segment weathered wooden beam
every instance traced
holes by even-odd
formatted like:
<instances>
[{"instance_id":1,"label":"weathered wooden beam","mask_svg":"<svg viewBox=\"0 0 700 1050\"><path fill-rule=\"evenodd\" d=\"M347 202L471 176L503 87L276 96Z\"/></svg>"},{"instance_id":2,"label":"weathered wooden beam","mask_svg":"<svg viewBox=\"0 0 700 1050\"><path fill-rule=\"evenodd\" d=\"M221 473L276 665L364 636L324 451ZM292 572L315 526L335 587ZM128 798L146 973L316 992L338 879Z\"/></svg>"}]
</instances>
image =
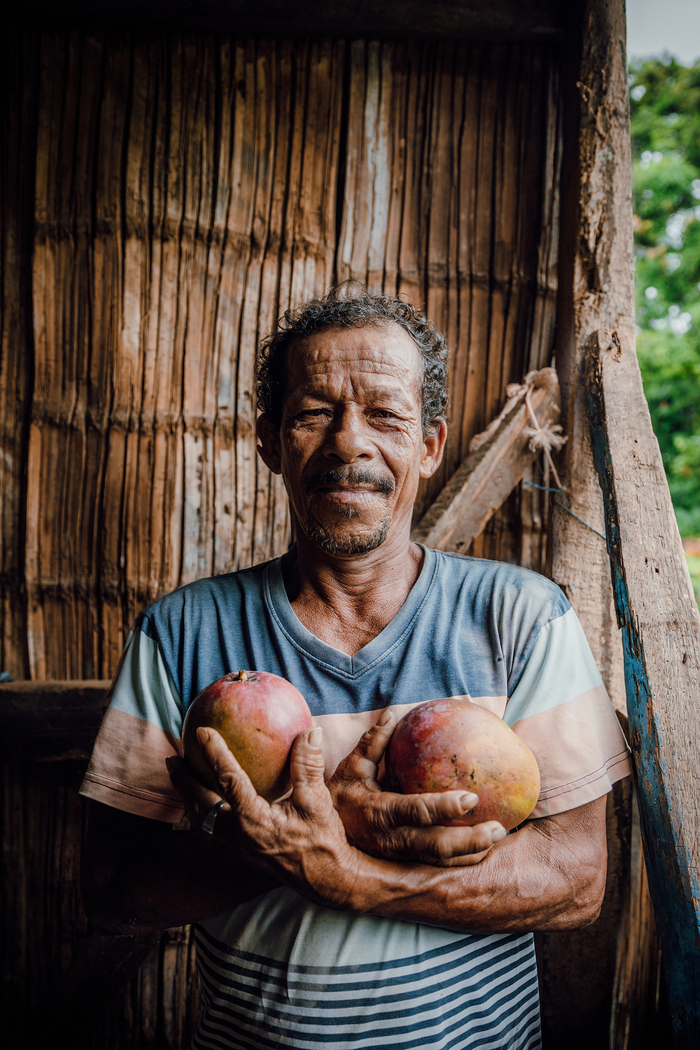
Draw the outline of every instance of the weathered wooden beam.
<instances>
[{"instance_id":1,"label":"weathered wooden beam","mask_svg":"<svg viewBox=\"0 0 700 1050\"><path fill-rule=\"evenodd\" d=\"M555 357L562 393L562 423L569 439L560 460L570 514L556 504L552 507L549 575L562 588L579 617L609 693L619 713L626 711L624 668L621 635L617 625L605 542L581 521L604 533L603 498L592 458L585 390L582 375L584 348L592 332L603 327L615 328L627 340L633 340L635 322L630 140L625 43L626 25L624 0L586 0L581 6L571 4L572 32L562 66L563 85L561 213ZM650 1033L649 1019L655 1008L646 994L646 974L656 968L658 951L652 925L647 922L646 884L639 878L639 908L627 919L624 912L596 924L598 939L589 936L589 929L543 934L545 945L541 978L544 988L561 989L560 974L570 959L586 956L589 979L598 982L598 1002L607 1002L607 1027L614 1050L637 1046L635 1031L667 1047L670 1033ZM557 1016L550 1019L545 1032L545 1045L580 1050L596 1044L578 1018L585 1015L577 987L572 983L556 998ZM622 949L633 934L635 950L626 956L626 987L630 989L623 1012L617 1009L615 980ZM638 831L620 822L618 839L610 845L629 854L635 847ZM623 896L633 888L618 887Z\"/></svg>"},{"instance_id":2,"label":"weathered wooden beam","mask_svg":"<svg viewBox=\"0 0 700 1050\"><path fill-rule=\"evenodd\" d=\"M111 682L102 680L81 681L25 681L0 684L0 734L7 736L68 738L78 733L83 736L87 733L97 734Z\"/></svg>"},{"instance_id":3,"label":"weathered wooden beam","mask_svg":"<svg viewBox=\"0 0 700 1050\"><path fill-rule=\"evenodd\" d=\"M661 940L677 1049L697 1047L700 1024L700 794L696 788L700 758L700 620L673 511L658 444L652 430L633 344L613 330L595 332L589 340L586 375L593 456L604 497L607 542L618 623L622 631L628 713L649 882Z\"/></svg>"},{"instance_id":4,"label":"weathered wooden beam","mask_svg":"<svg viewBox=\"0 0 700 1050\"><path fill-rule=\"evenodd\" d=\"M284 0L210 0L206 3L193 3L189 0L103 0L98 6L91 0L28 0L27 5L13 11L13 20L38 23L45 27L62 26L104 27L206 33L216 32L291 37L328 36L382 38L469 38L493 40L526 40L541 42L560 39L566 26L566 6L558 0L499 0L486 4L479 0L433 0L429 5L422 0L386 0L381 5L372 0L297 0L292 4Z\"/></svg>"},{"instance_id":5,"label":"weathered wooden beam","mask_svg":"<svg viewBox=\"0 0 700 1050\"><path fill-rule=\"evenodd\" d=\"M412 532L412 540L437 549L460 552L465 550L521 480L537 455L529 446L533 422L523 389L507 403L504 411L479 438L484 438L483 443L475 438L478 447L469 454ZM559 389L556 371L552 368L545 368L533 374L529 402L538 423L542 426L555 424L559 417Z\"/></svg>"}]
</instances>

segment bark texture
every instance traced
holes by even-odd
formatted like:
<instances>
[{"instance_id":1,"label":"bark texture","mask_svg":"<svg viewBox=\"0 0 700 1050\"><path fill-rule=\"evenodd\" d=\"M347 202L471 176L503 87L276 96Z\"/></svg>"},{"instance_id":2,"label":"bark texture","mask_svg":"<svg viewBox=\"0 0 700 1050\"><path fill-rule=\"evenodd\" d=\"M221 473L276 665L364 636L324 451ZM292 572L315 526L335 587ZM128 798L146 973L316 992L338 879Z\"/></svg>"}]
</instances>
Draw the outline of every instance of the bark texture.
<instances>
[{"instance_id":1,"label":"bark texture","mask_svg":"<svg viewBox=\"0 0 700 1050\"><path fill-rule=\"evenodd\" d=\"M604 502L592 458L584 373L586 344L598 328L616 332L626 346L634 346L634 303L629 110L627 91L625 10L622 0L587 0L582 6L582 33L572 40L566 64L571 74L565 80L561 253L556 350L556 363L562 389L562 415L568 437L561 471L570 512L556 505L552 517L551 576L563 588L581 620L606 685L625 727L627 709L622 647L610 582L610 564L606 548ZM601 918L592 928L563 935L544 935L541 979L549 1013L547 1020L548 1043L553 1049L565 1045L575 1050L597 1044L621 1048L667 1045L671 1038L661 987L658 947L646 880L639 870L641 851L638 823L631 823L631 803L619 789L609 814L610 855L608 893ZM647 412L640 384L633 397L640 413ZM616 981L616 995L611 1016L609 988ZM568 982L562 989L561 974Z\"/></svg>"},{"instance_id":2,"label":"bark texture","mask_svg":"<svg viewBox=\"0 0 700 1050\"><path fill-rule=\"evenodd\" d=\"M676 1050L690 1050L696 1045L700 1022L700 809L694 785L700 756L699 673L700 666L700 620L669 493L659 447L652 430L633 347L613 333L596 332L590 341L587 362L587 386L594 460L605 496L607 537L617 618L622 631L631 746L635 764L645 856L663 952Z\"/></svg>"}]
</instances>

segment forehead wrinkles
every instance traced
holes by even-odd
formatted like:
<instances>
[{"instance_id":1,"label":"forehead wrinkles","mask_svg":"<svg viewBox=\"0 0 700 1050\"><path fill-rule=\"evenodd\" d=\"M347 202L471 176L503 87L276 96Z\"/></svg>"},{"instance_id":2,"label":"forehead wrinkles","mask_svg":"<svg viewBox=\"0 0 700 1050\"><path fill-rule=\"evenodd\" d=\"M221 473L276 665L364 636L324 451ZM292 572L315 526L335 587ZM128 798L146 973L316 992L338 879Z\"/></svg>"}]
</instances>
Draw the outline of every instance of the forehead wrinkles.
<instances>
[{"instance_id":1,"label":"forehead wrinkles","mask_svg":"<svg viewBox=\"0 0 700 1050\"><path fill-rule=\"evenodd\" d=\"M297 343L297 351L288 362L288 393L294 393L293 389L309 385L314 387L341 384L344 389L350 384L354 388L363 388L369 384L374 388L383 385L376 380L385 377L391 383L398 383L407 390L412 387L419 395L422 376L422 362L419 351L414 342L399 329L396 333L380 328L319 333Z\"/></svg>"},{"instance_id":2,"label":"forehead wrinkles","mask_svg":"<svg viewBox=\"0 0 700 1050\"><path fill-rule=\"evenodd\" d=\"M394 384L398 379L403 384L414 382L416 378L414 372L407 364L389 354L378 359L350 358L346 360L330 359L322 359L305 362L304 366L297 371L297 376L302 382L319 380L323 383L337 381L363 386L370 385L374 387L381 384L382 378Z\"/></svg>"}]
</instances>

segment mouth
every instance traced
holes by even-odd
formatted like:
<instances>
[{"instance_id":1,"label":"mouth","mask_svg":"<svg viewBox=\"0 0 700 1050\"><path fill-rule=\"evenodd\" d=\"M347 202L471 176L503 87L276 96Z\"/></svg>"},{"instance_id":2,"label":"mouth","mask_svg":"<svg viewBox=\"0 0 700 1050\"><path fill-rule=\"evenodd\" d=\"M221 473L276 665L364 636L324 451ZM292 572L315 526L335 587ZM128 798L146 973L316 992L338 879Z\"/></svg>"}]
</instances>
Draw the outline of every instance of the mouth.
<instances>
[{"instance_id":1,"label":"mouth","mask_svg":"<svg viewBox=\"0 0 700 1050\"><path fill-rule=\"evenodd\" d=\"M308 494L325 496L341 503L354 502L379 495L385 497L390 496L394 490L393 482L383 475L366 470L354 469L350 471L342 471L327 470L319 472L306 480L305 485Z\"/></svg>"},{"instance_id":2,"label":"mouth","mask_svg":"<svg viewBox=\"0 0 700 1050\"><path fill-rule=\"evenodd\" d=\"M328 497L341 502L355 502L364 498L378 495L381 491L376 488L365 485L356 485L340 484L338 485L325 485L316 487L312 491L312 495L319 495Z\"/></svg>"}]
</instances>

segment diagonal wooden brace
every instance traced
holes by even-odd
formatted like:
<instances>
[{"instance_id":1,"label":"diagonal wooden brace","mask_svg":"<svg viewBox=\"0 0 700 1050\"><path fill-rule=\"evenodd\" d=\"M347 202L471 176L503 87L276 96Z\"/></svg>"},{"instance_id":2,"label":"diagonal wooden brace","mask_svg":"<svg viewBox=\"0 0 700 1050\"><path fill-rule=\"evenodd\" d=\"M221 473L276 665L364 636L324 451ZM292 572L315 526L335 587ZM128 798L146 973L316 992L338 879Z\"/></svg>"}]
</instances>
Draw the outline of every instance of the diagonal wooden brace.
<instances>
[{"instance_id":1,"label":"diagonal wooden brace","mask_svg":"<svg viewBox=\"0 0 700 1050\"><path fill-rule=\"evenodd\" d=\"M469 454L412 532L412 540L440 550L464 552L523 477L539 453L530 449L532 417L526 401L526 393L529 388L529 402L540 426L551 426L559 419L559 386L555 368L545 368L528 376L529 386L520 387L501 413L482 434L473 439Z\"/></svg>"}]
</instances>

